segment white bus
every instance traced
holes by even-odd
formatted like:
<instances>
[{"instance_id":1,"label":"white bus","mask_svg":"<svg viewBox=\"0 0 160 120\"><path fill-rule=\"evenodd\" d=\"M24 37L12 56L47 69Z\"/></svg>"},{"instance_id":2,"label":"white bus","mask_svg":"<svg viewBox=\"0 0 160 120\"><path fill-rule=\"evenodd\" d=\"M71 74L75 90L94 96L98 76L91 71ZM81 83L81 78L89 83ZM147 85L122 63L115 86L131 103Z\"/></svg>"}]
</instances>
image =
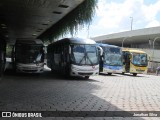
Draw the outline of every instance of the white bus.
<instances>
[{"instance_id":1,"label":"white bus","mask_svg":"<svg viewBox=\"0 0 160 120\"><path fill-rule=\"evenodd\" d=\"M53 71L58 71L68 76L82 76L86 78L87 80L89 77L89 76L98 74L99 72L99 59L98 50L96 44L96 42L90 39L72 38L66 38L61 40L60 40L48 45L47 52L47 66Z\"/></svg>"},{"instance_id":2,"label":"white bus","mask_svg":"<svg viewBox=\"0 0 160 120\"><path fill-rule=\"evenodd\" d=\"M14 67L16 71L16 72L33 73L39 73L43 72L44 68L44 57L43 42L41 40L37 39L33 39L25 38L27 39L21 38L23 39L17 39L14 47L12 53L12 60Z\"/></svg>"}]
</instances>

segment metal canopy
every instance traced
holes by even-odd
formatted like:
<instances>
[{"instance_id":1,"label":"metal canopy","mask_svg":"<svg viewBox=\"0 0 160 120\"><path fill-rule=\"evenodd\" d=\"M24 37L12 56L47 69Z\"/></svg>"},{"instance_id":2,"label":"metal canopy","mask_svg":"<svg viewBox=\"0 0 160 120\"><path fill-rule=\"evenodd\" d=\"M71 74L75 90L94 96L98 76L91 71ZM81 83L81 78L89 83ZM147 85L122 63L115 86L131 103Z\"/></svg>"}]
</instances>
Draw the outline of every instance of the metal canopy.
<instances>
[{"instance_id":1,"label":"metal canopy","mask_svg":"<svg viewBox=\"0 0 160 120\"><path fill-rule=\"evenodd\" d=\"M67 14L84 1L85 0L1 0L0 3L0 32L4 32L2 33L5 34L6 37L8 37L10 42L15 41L16 38L35 38L42 34L45 31L56 23L61 19Z\"/></svg>"}]
</instances>

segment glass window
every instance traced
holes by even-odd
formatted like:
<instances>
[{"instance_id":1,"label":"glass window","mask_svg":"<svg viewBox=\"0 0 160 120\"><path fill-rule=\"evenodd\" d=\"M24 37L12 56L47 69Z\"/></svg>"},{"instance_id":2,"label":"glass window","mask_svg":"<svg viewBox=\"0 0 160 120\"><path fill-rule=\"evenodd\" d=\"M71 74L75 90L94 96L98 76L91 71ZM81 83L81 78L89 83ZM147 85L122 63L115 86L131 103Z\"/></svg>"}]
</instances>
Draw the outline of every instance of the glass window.
<instances>
[{"instance_id":1,"label":"glass window","mask_svg":"<svg viewBox=\"0 0 160 120\"><path fill-rule=\"evenodd\" d=\"M122 53L120 48L118 48L112 47L114 48L110 47L105 47L105 49L104 53L105 51L104 56L104 63L108 65L119 66L123 65L122 64Z\"/></svg>"},{"instance_id":2,"label":"glass window","mask_svg":"<svg viewBox=\"0 0 160 120\"><path fill-rule=\"evenodd\" d=\"M16 47L16 61L22 63L32 63L38 61L36 60L40 61L43 61L44 57L44 53L43 46L41 45L31 45L21 44L17 44Z\"/></svg>"},{"instance_id":3,"label":"glass window","mask_svg":"<svg viewBox=\"0 0 160 120\"><path fill-rule=\"evenodd\" d=\"M97 52L98 52L95 45L74 45L70 46L72 47L72 54L71 58L73 62L73 63L83 65L87 64L85 65L91 65L98 64L98 56Z\"/></svg>"},{"instance_id":4,"label":"glass window","mask_svg":"<svg viewBox=\"0 0 160 120\"><path fill-rule=\"evenodd\" d=\"M147 66L147 62L148 64L147 59L147 55L146 54L138 53L132 53L133 55L132 63L135 65L140 66Z\"/></svg>"}]
</instances>

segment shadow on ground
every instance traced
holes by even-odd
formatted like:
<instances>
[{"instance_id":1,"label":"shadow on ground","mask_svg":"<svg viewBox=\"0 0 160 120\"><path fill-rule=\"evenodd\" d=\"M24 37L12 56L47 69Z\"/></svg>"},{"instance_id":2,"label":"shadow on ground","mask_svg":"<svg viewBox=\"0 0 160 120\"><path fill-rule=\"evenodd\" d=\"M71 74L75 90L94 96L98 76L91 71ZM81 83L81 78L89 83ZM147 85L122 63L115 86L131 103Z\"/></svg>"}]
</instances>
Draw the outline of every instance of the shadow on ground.
<instances>
[{"instance_id":1,"label":"shadow on ground","mask_svg":"<svg viewBox=\"0 0 160 120\"><path fill-rule=\"evenodd\" d=\"M49 71L46 71L42 74L16 74L12 71L8 70L9 71L6 71L2 80L0 84L0 111L123 111L123 110L110 103L111 102L105 100L103 97L99 97L95 95L96 91L103 92L101 86L96 83L100 83L95 79L84 80L86 79L79 77L74 77L70 79L65 79L65 77L60 74L54 74ZM143 118L139 118L137 119L141 119Z\"/></svg>"},{"instance_id":2,"label":"shadow on ground","mask_svg":"<svg viewBox=\"0 0 160 120\"><path fill-rule=\"evenodd\" d=\"M58 72L52 72L48 70L46 70L42 73L16 73L15 71L11 70L6 70L4 76L11 77L21 78L22 77L24 79L32 80L36 79L40 80L44 79L45 80L63 80L67 81L65 80L70 81L70 80L73 81L78 81L78 80L82 81L97 82L99 81L92 79L86 79L83 77L72 77L74 76L67 77L64 75ZM30 78L32 79L27 79ZM19 80L21 80L20 78Z\"/></svg>"},{"instance_id":3,"label":"shadow on ground","mask_svg":"<svg viewBox=\"0 0 160 120\"><path fill-rule=\"evenodd\" d=\"M124 76L137 77L146 77L141 75L143 74L137 74L137 76L133 76L133 74L127 73L123 74L123 75L119 73L116 73L123 76Z\"/></svg>"},{"instance_id":4,"label":"shadow on ground","mask_svg":"<svg viewBox=\"0 0 160 120\"><path fill-rule=\"evenodd\" d=\"M116 74L111 74L111 75L104 73L99 73L99 75L110 77L117 76ZM118 77L119 77L119 76L118 75Z\"/></svg>"}]
</instances>

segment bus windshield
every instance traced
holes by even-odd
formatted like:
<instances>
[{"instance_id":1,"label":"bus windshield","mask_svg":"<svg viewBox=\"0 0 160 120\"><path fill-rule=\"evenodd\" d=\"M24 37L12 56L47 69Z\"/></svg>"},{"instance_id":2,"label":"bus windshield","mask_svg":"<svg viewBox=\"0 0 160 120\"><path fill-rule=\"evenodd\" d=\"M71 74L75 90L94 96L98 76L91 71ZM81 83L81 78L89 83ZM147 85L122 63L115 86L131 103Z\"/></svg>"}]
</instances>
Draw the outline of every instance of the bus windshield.
<instances>
[{"instance_id":1,"label":"bus windshield","mask_svg":"<svg viewBox=\"0 0 160 120\"><path fill-rule=\"evenodd\" d=\"M75 64L82 65L94 65L98 64L98 56L97 49L95 45L71 45L72 50L72 54L71 58L73 63Z\"/></svg>"},{"instance_id":2,"label":"bus windshield","mask_svg":"<svg viewBox=\"0 0 160 120\"><path fill-rule=\"evenodd\" d=\"M28 63L43 62L43 54L44 56L43 51L43 46L41 45L31 45L21 44L17 44L16 47L16 55L15 53L16 57L16 62L27 64Z\"/></svg>"},{"instance_id":3,"label":"bus windshield","mask_svg":"<svg viewBox=\"0 0 160 120\"><path fill-rule=\"evenodd\" d=\"M133 57L132 62L134 65L141 66L147 66L148 62L147 64L147 54L143 53L132 53Z\"/></svg>"},{"instance_id":4,"label":"bus windshield","mask_svg":"<svg viewBox=\"0 0 160 120\"><path fill-rule=\"evenodd\" d=\"M110 47L105 47L104 59L104 63L108 65L115 66L122 66L122 52L120 48Z\"/></svg>"}]
</instances>

